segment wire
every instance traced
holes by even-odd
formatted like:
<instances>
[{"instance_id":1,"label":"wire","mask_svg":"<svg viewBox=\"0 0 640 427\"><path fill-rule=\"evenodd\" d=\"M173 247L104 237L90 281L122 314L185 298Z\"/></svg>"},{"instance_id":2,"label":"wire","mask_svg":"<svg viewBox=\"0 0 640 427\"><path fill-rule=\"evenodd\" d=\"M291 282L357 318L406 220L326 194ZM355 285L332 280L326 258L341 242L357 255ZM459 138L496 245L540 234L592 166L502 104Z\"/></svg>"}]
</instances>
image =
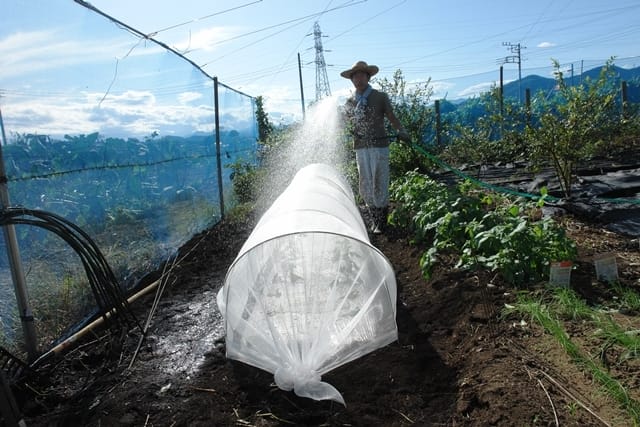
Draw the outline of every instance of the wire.
<instances>
[{"instance_id":1,"label":"wire","mask_svg":"<svg viewBox=\"0 0 640 427\"><path fill-rule=\"evenodd\" d=\"M218 57L208 62L201 65L200 66L204 68L205 67L226 57L245 49L274 36L297 26L305 22L306 21L296 22L298 19L288 22L295 22L291 25L268 35L258 41L254 41L244 45L232 51ZM274 28L282 24L277 24L268 28ZM227 39L227 40L216 43L217 44L228 41L233 39ZM315 16L318 14L310 15L311 16ZM262 31L263 30L259 30L255 32ZM310 17L305 20L311 19ZM242 36L238 36L237 38Z\"/></svg>"},{"instance_id":2,"label":"wire","mask_svg":"<svg viewBox=\"0 0 640 427\"><path fill-rule=\"evenodd\" d=\"M69 169L60 171L44 173L12 178L8 180L9 182L24 181L54 177L83 172L86 171L107 170L126 169L131 169L139 167L146 167L169 163L185 160L192 160L196 161L201 159L214 158L218 155L215 154L201 154L203 155L184 156L155 161L122 164L104 165L85 167L74 169Z\"/></svg>"},{"instance_id":3,"label":"wire","mask_svg":"<svg viewBox=\"0 0 640 427\"><path fill-rule=\"evenodd\" d=\"M547 5L543 11L538 17L535 22L531 25L525 34L521 38L521 40L525 40L527 37L531 32L537 25L541 20L544 15L546 15L546 14L554 2L555 1L551 0ZM571 2L570 2L561 10L563 11Z\"/></svg>"},{"instance_id":4,"label":"wire","mask_svg":"<svg viewBox=\"0 0 640 427\"><path fill-rule=\"evenodd\" d=\"M368 22L381 15L382 15L399 6L406 2L406 0L403 0L393 5L386 9L385 9L378 13L362 21L348 29L340 33L336 36L331 38L330 41L332 41L342 36L347 33L351 32L354 29Z\"/></svg>"},{"instance_id":5,"label":"wire","mask_svg":"<svg viewBox=\"0 0 640 427\"><path fill-rule=\"evenodd\" d=\"M147 35L149 37L155 37L158 33L162 32L182 26L207 19L212 17L236 10L258 3L263 0L257 0L252 2L231 8L218 12L213 13L205 16L188 21L157 30L152 32Z\"/></svg>"},{"instance_id":6,"label":"wire","mask_svg":"<svg viewBox=\"0 0 640 427\"><path fill-rule=\"evenodd\" d=\"M306 21L323 15L329 12L356 5L364 2L367 0L361 0L354 3L351 1L335 7L311 14L296 18L276 24L265 27L246 33L241 34L212 44L214 46L234 40L268 30L290 24L292 25L284 29L274 33L228 53L225 55L209 61L199 66L204 67L229 55L254 45Z\"/></svg>"}]
</instances>

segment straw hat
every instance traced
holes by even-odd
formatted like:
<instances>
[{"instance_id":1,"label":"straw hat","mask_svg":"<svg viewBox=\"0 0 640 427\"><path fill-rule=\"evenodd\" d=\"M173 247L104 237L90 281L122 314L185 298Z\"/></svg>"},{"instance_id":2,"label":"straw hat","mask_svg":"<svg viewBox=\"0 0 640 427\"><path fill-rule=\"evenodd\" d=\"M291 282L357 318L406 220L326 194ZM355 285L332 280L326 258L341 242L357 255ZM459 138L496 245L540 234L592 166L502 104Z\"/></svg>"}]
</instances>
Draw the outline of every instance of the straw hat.
<instances>
[{"instance_id":1,"label":"straw hat","mask_svg":"<svg viewBox=\"0 0 640 427\"><path fill-rule=\"evenodd\" d=\"M357 61L351 68L340 73L342 77L349 79L351 78L353 74L359 71L363 71L371 77L377 73L380 69L375 65L369 65L364 61Z\"/></svg>"}]
</instances>

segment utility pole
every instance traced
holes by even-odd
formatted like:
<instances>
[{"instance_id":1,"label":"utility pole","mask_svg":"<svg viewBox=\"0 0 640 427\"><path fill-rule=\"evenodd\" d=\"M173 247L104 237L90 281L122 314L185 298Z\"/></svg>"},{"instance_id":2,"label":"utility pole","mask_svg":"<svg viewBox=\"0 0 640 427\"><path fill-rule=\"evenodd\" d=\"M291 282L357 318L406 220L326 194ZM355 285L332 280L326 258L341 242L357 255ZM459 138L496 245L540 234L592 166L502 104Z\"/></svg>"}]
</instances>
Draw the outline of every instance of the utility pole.
<instances>
[{"instance_id":1,"label":"utility pole","mask_svg":"<svg viewBox=\"0 0 640 427\"><path fill-rule=\"evenodd\" d=\"M302 111L303 121L305 117L305 110L304 91L303 86L302 71L300 55L299 52L297 56L298 58L298 63L299 81L301 97Z\"/></svg>"},{"instance_id":2,"label":"utility pole","mask_svg":"<svg viewBox=\"0 0 640 427\"><path fill-rule=\"evenodd\" d=\"M503 46L507 46L513 55L506 56L502 61L502 63L518 63L518 98L520 103L522 102L521 75L521 49L526 47L521 47L521 43L514 44L507 42L503 42Z\"/></svg>"},{"instance_id":3,"label":"utility pole","mask_svg":"<svg viewBox=\"0 0 640 427\"><path fill-rule=\"evenodd\" d=\"M570 85L573 86L574 86L574 65L575 64L571 63L571 69L570 67L571 76Z\"/></svg>"},{"instance_id":4,"label":"utility pole","mask_svg":"<svg viewBox=\"0 0 640 427\"><path fill-rule=\"evenodd\" d=\"M317 20L314 24L314 41L315 49L316 79L316 102L327 96L331 96L327 73L326 69L326 65L323 53L322 39L322 34Z\"/></svg>"}]
</instances>

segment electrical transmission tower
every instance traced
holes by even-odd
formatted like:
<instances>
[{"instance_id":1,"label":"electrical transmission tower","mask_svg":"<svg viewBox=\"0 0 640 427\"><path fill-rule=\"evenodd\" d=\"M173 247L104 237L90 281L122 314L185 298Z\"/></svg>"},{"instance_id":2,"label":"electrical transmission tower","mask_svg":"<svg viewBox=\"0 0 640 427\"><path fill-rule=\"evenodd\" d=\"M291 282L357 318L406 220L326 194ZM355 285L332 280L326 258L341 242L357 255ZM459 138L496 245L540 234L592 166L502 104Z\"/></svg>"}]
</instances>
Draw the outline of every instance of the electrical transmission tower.
<instances>
[{"instance_id":1,"label":"electrical transmission tower","mask_svg":"<svg viewBox=\"0 0 640 427\"><path fill-rule=\"evenodd\" d=\"M506 56L503 60L503 63L518 63L518 94L519 102L522 103L521 95L522 97L521 84L521 50L525 47L521 47L520 43L514 44L507 42L502 42L503 46L507 46L513 54L513 55Z\"/></svg>"},{"instance_id":2,"label":"electrical transmission tower","mask_svg":"<svg viewBox=\"0 0 640 427\"><path fill-rule=\"evenodd\" d=\"M322 39L322 34L317 20L314 24L314 40L315 50L316 80L316 102L327 96L331 96L325 61L323 53Z\"/></svg>"}]
</instances>

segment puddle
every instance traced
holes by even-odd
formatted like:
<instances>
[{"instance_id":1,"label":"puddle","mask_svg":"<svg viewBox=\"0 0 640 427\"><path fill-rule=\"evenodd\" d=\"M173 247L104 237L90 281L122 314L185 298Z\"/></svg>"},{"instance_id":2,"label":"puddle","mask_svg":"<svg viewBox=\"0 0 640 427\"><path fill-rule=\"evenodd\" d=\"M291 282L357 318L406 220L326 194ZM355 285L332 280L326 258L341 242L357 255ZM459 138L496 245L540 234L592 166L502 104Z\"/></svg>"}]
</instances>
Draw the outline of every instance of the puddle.
<instances>
[{"instance_id":1,"label":"puddle","mask_svg":"<svg viewBox=\"0 0 640 427\"><path fill-rule=\"evenodd\" d=\"M154 330L154 334L147 338L154 348L154 356L159 362L159 368L164 372L170 374L182 374L191 375L197 371L207 358L217 356L209 354L215 349L217 341L224 337L224 323L215 301L217 291L209 290L200 292L189 302L171 308L166 320L162 321L163 325L171 324L168 329Z\"/></svg>"}]
</instances>

